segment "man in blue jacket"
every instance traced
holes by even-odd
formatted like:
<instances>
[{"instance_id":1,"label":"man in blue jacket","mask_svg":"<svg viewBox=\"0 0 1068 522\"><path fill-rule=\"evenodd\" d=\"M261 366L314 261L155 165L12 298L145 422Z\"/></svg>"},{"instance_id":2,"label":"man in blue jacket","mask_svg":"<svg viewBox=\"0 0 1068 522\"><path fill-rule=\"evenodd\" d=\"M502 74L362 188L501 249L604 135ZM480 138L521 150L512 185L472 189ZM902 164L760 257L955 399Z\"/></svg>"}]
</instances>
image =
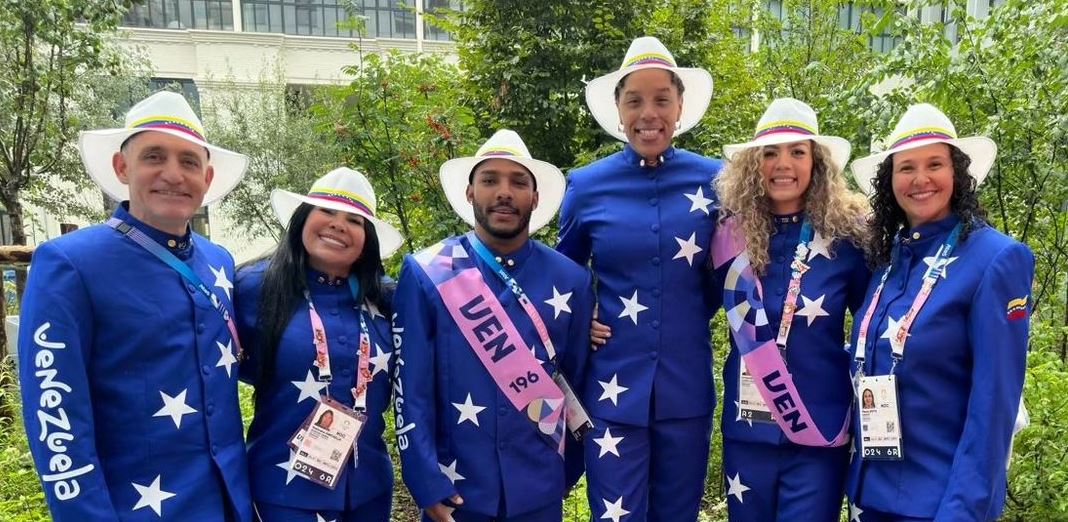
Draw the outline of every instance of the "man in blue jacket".
<instances>
[{"instance_id":1,"label":"man in blue jacket","mask_svg":"<svg viewBox=\"0 0 1068 522\"><path fill-rule=\"evenodd\" d=\"M23 303L19 341L20 380L28 441L53 519L58 522L176 520L206 522L251 521L251 508L236 382L240 347L231 321L234 260L224 249L190 231L189 221L199 207L220 199L241 180L248 158L206 143L199 119L179 94L158 93L131 108L124 128L85 132L80 137L80 152L88 173L105 193L121 203L108 221L41 244L35 251Z\"/></svg>"},{"instance_id":2,"label":"man in blue jacket","mask_svg":"<svg viewBox=\"0 0 1068 522\"><path fill-rule=\"evenodd\" d=\"M404 259L395 299L394 338L398 377L395 387L396 427L404 480L428 521L456 521L559 522L563 498L582 471L581 445L574 437L582 435L583 413L571 400L584 370L592 308L591 278L588 271L528 235L551 221L563 195L564 179L557 167L531 158L518 134L502 129L483 145L475 156L448 161L439 171L447 197L457 213L475 228L473 232L447 239Z\"/></svg>"}]
</instances>

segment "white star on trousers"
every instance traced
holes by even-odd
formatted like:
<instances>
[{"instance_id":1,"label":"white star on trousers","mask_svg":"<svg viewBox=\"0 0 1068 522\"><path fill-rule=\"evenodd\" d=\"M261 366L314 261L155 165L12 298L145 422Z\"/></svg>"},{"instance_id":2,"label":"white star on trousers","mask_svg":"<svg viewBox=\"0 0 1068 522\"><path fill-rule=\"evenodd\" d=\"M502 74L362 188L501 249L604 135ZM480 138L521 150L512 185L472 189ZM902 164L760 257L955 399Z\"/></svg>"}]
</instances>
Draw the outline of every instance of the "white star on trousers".
<instances>
[{"instance_id":1,"label":"white star on trousers","mask_svg":"<svg viewBox=\"0 0 1068 522\"><path fill-rule=\"evenodd\" d=\"M621 517L629 514L630 512L622 507L622 495L616 501L610 502L606 499L602 499L605 507L605 512L601 515L600 519L609 519L615 522L619 522Z\"/></svg>"},{"instance_id":2,"label":"white star on trousers","mask_svg":"<svg viewBox=\"0 0 1068 522\"><path fill-rule=\"evenodd\" d=\"M727 476L728 484L728 490L727 495L729 496L733 495L740 503L744 503L743 496L745 492L750 490L750 488L741 483L739 472L732 478Z\"/></svg>"},{"instance_id":3,"label":"white star on trousers","mask_svg":"<svg viewBox=\"0 0 1068 522\"><path fill-rule=\"evenodd\" d=\"M596 438L592 439L600 448L598 459L601 458L609 452L618 457L620 456L618 445L624 438L623 436L613 437L610 432L610 428L606 427L604 434L601 438Z\"/></svg>"}]
</instances>

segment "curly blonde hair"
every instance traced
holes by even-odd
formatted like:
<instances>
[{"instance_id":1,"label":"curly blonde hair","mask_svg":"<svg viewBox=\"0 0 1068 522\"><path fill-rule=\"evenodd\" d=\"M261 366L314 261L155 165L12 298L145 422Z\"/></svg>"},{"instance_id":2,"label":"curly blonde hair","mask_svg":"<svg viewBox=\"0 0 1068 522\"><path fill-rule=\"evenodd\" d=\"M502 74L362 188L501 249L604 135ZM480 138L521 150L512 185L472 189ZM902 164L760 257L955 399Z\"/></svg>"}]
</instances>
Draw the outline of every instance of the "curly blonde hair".
<instances>
[{"instance_id":1,"label":"curly blonde hair","mask_svg":"<svg viewBox=\"0 0 1068 522\"><path fill-rule=\"evenodd\" d=\"M736 215L746 242L746 250L755 274L763 275L770 260L768 251L769 239L775 232L771 209L761 171L763 160L763 147L753 147L737 152L713 184L721 204L721 220ZM870 211L866 198L848 191L840 166L834 164L828 148L811 140L813 164L810 184L804 195L804 208L813 228L824 238L845 239L859 247L865 245L867 236L866 219Z\"/></svg>"}]
</instances>

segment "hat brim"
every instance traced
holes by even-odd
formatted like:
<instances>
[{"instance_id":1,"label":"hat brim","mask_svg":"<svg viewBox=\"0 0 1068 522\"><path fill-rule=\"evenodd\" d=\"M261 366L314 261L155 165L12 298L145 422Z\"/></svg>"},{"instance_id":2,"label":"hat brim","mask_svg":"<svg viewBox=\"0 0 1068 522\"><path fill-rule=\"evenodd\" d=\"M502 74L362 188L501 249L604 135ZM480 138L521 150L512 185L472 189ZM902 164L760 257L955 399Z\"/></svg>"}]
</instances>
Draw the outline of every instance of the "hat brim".
<instances>
[{"instance_id":1,"label":"hat brim","mask_svg":"<svg viewBox=\"0 0 1068 522\"><path fill-rule=\"evenodd\" d=\"M79 133L79 153L89 176L109 197L121 202L129 199L129 187L119 180L112 163L113 155L120 150L122 143L132 136L142 132L158 132L177 137L203 147L210 151L210 163L214 171L214 176L209 187L204 196L201 206L207 206L220 200L236 187L243 177L250 161L247 156L206 143L184 133L169 129L124 129L87 130Z\"/></svg>"},{"instance_id":2,"label":"hat brim","mask_svg":"<svg viewBox=\"0 0 1068 522\"><path fill-rule=\"evenodd\" d=\"M477 164L490 159L503 159L512 161L525 167L532 173L537 183L538 205L532 212L528 230L533 233L547 225L555 216L562 201L565 188L565 179L561 171L550 163L530 158L497 156L495 157L468 157L452 159L444 163L439 170L439 177L448 201L458 215L467 223L473 227L476 223L472 204L468 201L466 193L469 176Z\"/></svg>"},{"instance_id":3,"label":"hat brim","mask_svg":"<svg viewBox=\"0 0 1068 522\"><path fill-rule=\"evenodd\" d=\"M724 146L724 159L731 161L734 155L743 150L750 148L812 140L826 147L830 151L832 162L842 172L848 164L851 151L851 145L849 141L843 138L836 136L789 134L784 134L767 135L746 143L728 145Z\"/></svg>"},{"instance_id":4,"label":"hat brim","mask_svg":"<svg viewBox=\"0 0 1068 522\"><path fill-rule=\"evenodd\" d=\"M280 189L274 189L271 194L271 204L277 218L283 226L287 228L294 212L304 203L314 206L359 215L371 221L374 226L379 242L380 258L386 259L396 252L403 244L403 237L399 231L388 223L351 206L335 201L314 198Z\"/></svg>"},{"instance_id":5,"label":"hat brim","mask_svg":"<svg viewBox=\"0 0 1068 522\"><path fill-rule=\"evenodd\" d=\"M623 142L628 142L625 132L620 130L621 124L614 94L616 86L626 75L641 70L653 68L671 71L678 75L684 86L682 112L679 122L681 127L673 133L679 135L688 131L698 124L709 106L713 90L713 79L708 71L698 68L675 68L658 64L649 64L617 70L596 78L587 83L585 90L586 103L591 113L600 126L609 134Z\"/></svg>"},{"instance_id":6,"label":"hat brim","mask_svg":"<svg viewBox=\"0 0 1068 522\"><path fill-rule=\"evenodd\" d=\"M872 189L872 180L876 175L880 164L890 155L899 152L937 143L946 143L956 147L970 157L971 163L968 170L970 175L976 180L976 186L981 185L992 167L997 155L997 144L992 140L984 136L966 137L967 138L922 140L908 143L897 148L873 154L853 161L851 167L853 177L861 191L866 195L870 196Z\"/></svg>"}]
</instances>

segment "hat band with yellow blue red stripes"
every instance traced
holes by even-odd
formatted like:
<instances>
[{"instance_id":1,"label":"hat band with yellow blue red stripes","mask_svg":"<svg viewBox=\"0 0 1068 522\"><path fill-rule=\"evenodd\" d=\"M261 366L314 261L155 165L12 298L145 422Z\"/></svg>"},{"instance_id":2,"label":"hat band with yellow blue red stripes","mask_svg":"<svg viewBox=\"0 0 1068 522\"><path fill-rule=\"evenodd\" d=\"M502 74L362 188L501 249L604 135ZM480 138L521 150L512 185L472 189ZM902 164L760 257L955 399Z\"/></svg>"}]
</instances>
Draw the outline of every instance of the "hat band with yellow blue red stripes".
<instances>
[{"instance_id":1,"label":"hat band with yellow blue red stripes","mask_svg":"<svg viewBox=\"0 0 1068 522\"><path fill-rule=\"evenodd\" d=\"M308 194L309 198L322 200L340 203L352 207L356 210L372 217L375 216L374 210L366 199L356 194L342 190L319 188L313 188Z\"/></svg>"},{"instance_id":2,"label":"hat band with yellow blue red stripes","mask_svg":"<svg viewBox=\"0 0 1068 522\"><path fill-rule=\"evenodd\" d=\"M669 57L663 54L657 53L643 53L630 58L623 65L620 69L624 69L630 67L654 64L662 65L670 67L676 67L675 62Z\"/></svg>"},{"instance_id":3,"label":"hat band with yellow blue red stripes","mask_svg":"<svg viewBox=\"0 0 1068 522\"><path fill-rule=\"evenodd\" d=\"M930 127L912 130L894 141L890 148L891 149L897 148L912 142L924 140L949 140L956 139L956 135L948 130L943 128L935 128Z\"/></svg>"},{"instance_id":4,"label":"hat band with yellow blue red stripes","mask_svg":"<svg viewBox=\"0 0 1068 522\"><path fill-rule=\"evenodd\" d=\"M507 147L499 146L490 148L481 152L477 157L485 157L496 156L500 157L517 156L524 156L520 151Z\"/></svg>"},{"instance_id":5,"label":"hat band with yellow blue red stripes","mask_svg":"<svg viewBox=\"0 0 1068 522\"><path fill-rule=\"evenodd\" d=\"M132 129L165 129L177 131L188 135L200 141L206 141L203 136L203 132L198 125L184 119L171 116L151 116L132 122L128 127Z\"/></svg>"},{"instance_id":6,"label":"hat band with yellow blue red stripes","mask_svg":"<svg viewBox=\"0 0 1068 522\"><path fill-rule=\"evenodd\" d=\"M769 135L780 134L784 134L817 135L817 130L801 122L795 121L774 121L759 127L755 134L754 139Z\"/></svg>"}]
</instances>

